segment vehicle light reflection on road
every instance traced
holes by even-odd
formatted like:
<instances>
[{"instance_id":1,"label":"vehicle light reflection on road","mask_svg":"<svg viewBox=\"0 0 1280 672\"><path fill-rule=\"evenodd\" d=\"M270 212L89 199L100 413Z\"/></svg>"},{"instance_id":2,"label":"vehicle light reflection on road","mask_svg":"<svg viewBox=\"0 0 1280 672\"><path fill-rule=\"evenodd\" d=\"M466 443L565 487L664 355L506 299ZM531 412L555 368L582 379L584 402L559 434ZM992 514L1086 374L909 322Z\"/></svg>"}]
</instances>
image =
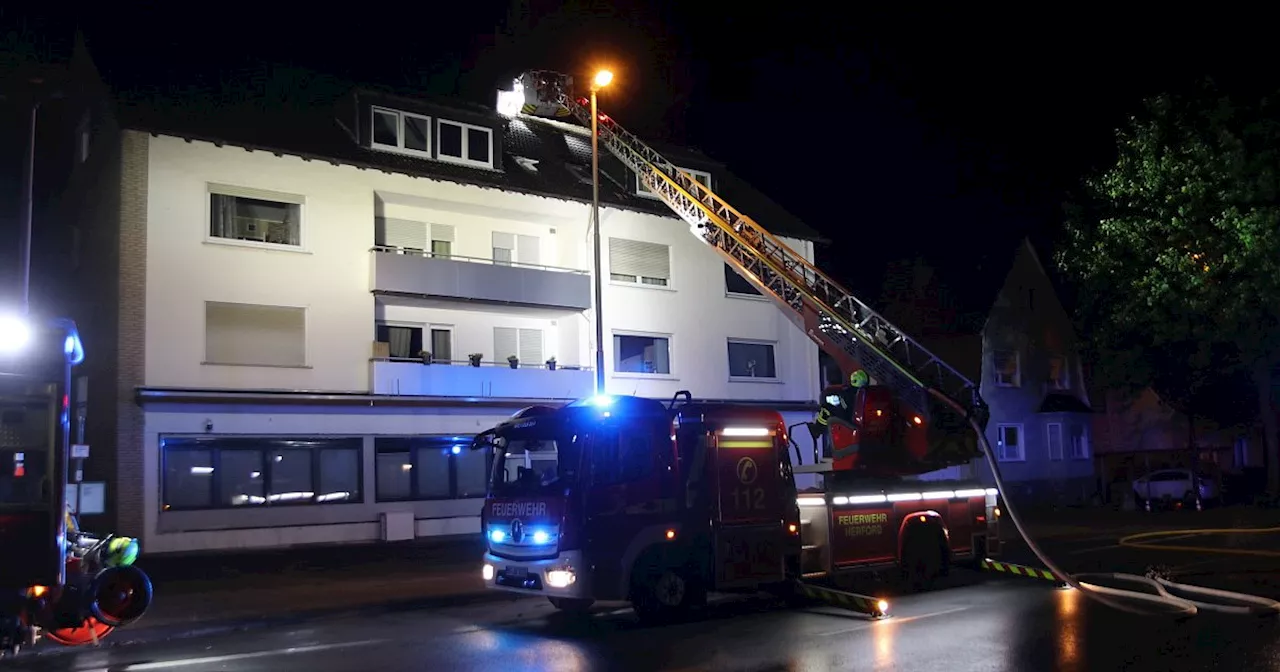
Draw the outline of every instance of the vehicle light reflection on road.
<instances>
[{"instance_id":1,"label":"vehicle light reflection on road","mask_svg":"<svg viewBox=\"0 0 1280 672\"><path fill-rule=\"evenodd\" d=\"M874 645L874 669L878 670L885 669L891 669L895 668L894 648L897 626L892 617L887 619L874 621L871 628Z\"/></svg>"},{"instance_id":2,"label":"vehicle light reflection on road","mask_svg":"<svg viewBox=\"0 0 1280 672\"><path fill-rule=\"evenodd\" d=\"M506 657L512 668L532 672L581 672L587 668L587 657L575 644L484 628L463 632L469 646L478 651L497 653ZM502 669L511 669L505 665Z\"/></svg>"},{"instance_id":3,"label":"vehicle light reflection on road","mask_svg":"<svg viewBox=\"0 0 1280 672\"><path fill-rule=\"evenodd\" d=\"M1063 670L1076 669L1081 660L1080 641L1084 634L1081 627L1082 616L1080 603L1083 597L1078 590L1073 589L1055 590L1056 607L1057 659L1056 669Z\"/></svg>"}]
</instances>

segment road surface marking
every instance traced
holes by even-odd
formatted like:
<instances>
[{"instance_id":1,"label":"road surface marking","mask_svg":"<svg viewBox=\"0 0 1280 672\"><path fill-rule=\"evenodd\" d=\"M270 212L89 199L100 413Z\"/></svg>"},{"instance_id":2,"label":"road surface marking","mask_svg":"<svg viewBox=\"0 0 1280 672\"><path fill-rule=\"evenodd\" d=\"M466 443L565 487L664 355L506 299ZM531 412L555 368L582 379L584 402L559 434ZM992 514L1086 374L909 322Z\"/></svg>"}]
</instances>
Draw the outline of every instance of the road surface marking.
<instances>
[{"instance_id":1,"label":"road surface marking","mask_svg":"<svg viewBox=\"0 0 1280 672\"><path fill-rule=\"evenodd\" d=\"M160 670L178 667L219 664L233 661L332 650L368 646L387 642L390 640L380 639L296 647L274 650L193 658L187 658L131 664L118 668L126 672L140 672L146 670Z\"/></svg>"},{"instance_id":2,"label":"road surface marking","mask_svg":"<svg viewBox=\"0 0 1280 672\"><path fill-rule=\"evenodd\" d=\"M1134 546L1125 546L1117 543L1104 546L1095 547L1073 551L1068 554L1072 555L1076 555L1105 550L1115 549ZM1199 533L1187 534L1160 538L1163 541L1191 538L1205 535Z\"/></svg>"},{"instance_id":3,"label":"road surface marking","mask_svg":"<svg viewBox=\"0 0 1280 672\"><path fill-rule=\"evenodd\" d=\"M968 610L973 607L955 607L952 608L919 615L899 617L891 616L883 621L886 623L904 623ZM812 635L814 637L827 637L855 632L867 629L873 627L880 621L876 621L864 622L852 627L820 633Z\"/></svg>"}]
</instances>

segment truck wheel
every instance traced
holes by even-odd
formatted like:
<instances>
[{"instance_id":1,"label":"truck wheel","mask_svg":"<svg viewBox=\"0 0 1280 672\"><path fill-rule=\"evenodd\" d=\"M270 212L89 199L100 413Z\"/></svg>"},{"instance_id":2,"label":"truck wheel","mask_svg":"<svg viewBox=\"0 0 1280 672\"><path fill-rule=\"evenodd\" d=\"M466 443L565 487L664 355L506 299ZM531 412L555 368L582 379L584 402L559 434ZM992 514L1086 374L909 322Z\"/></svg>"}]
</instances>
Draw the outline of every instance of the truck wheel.
<instances>
[{"instance_id":1,"label":"truck wheel","mask_svg":"<svg viewBox=\"0 0 1280 672\"><path fill-rule=\"evenodd\" d=\"M697 580L692 580L690 573L677 568L665 568L660 571L649 575L635 589L632 601L634 610L642 622L653 623L671 620L686 615L689 610L706 603L706 590Z\"/></svg>"},{"instance_id":2,"label":"truck wheel","mask_svg":"<svg viewBox=\"0 0 1280 672\"><path fill-rule=\"evenodd\" d=\"M570 613L582 613L587 611L594 603L594 599L574 598L548 597L549 602L558 610Z\"/></svg>"},{"instance_id":3,"label":"truck wheel","mask_svg":"<svg viewBox=\"0 0 1280 672\"><path fill-rule=\"evenodd\" d=\"M942 560L942 554L940 548L931 534L920 531L910 535L904 549L901 565L903 577L907 582L910 589L918 591L927 589L941 570Z\"/></svg>"}]
</instances>

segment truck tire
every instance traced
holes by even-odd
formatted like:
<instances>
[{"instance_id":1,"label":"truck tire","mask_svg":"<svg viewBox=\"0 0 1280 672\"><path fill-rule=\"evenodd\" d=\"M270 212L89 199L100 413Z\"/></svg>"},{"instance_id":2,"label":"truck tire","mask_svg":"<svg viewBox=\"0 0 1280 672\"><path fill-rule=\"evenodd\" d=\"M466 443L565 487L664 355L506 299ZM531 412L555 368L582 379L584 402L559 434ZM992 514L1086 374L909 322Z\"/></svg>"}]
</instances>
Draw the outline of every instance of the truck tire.
<instances>
[{"instance_id":1,"label":"truck tire","mask_svg":"<svg viewBox=\"0 0 1280 672\"><path fill-rule=\"evenodd\" d=\"M944 554L931 529L917 528L908 532L908 537L904 545L900 566L902 576L908 588L914 591L927 590L942 570Z\"/></svg>"},{"instance_id":2,"label":"truck tire","mask_svg":"<svg viewBox=\"0 0 1280 672\"><path fill-rule=\"evenodd\" d=\"M704 605L707 597L705 587L695 578L693 573L681 568L668 568L647 571L633 588L632 605L639 619L645 623L657 623L666 622L684 617L691 609Z\"/></svg>"},{"instance_id":3,"label":"truck tire","mask_svg":"<svg viewBox=\"0 0 1280 672\"><path fill-rule=\"evenodd\" d=\"M584 598L574 598L548 597L549 602L558 610L569 613L582 613L587 611L594 603L594 599Z\"/></svg>"}]
</instances>

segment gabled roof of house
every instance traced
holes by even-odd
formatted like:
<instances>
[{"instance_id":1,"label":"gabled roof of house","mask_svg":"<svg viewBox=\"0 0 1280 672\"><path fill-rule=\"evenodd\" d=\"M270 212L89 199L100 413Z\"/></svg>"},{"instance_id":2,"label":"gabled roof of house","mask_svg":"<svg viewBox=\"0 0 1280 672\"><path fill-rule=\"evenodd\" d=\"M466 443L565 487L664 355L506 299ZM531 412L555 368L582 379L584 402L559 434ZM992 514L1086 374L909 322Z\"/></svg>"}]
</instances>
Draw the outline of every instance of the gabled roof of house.
<instances>
[{"instance_id":1,"label":"gabled roof of house","mask_svg":"<svg viewBox=\"0 0 1280 672\"><path fill-rule=\"evenodd\" d=\"M334 163L561 199L589 202L591 198L591 159L589 133L584 137L557 124L527 118L505 119L495 109L463 101L404 94L389 88L347 84L328 77L300 77L293 68L287 82L266 81L257 83L258 92L273 91L273 95L232 96L198 92L178 96L138 95L116 97L117 122L124 128ZM501 131L501 171L480 169L375 150L361 145L351 119L342 119L338 110L352 101L398 101L455 110L464 120L482 120ZM711 172L716 192L774 234L821 242L822 236L721 165L698 152L651 144L679 166ZM636 194L636 177L623 163L601 147L601 204L668 217L676 216L663 202Z\"/></svg>"}]
</instances>

